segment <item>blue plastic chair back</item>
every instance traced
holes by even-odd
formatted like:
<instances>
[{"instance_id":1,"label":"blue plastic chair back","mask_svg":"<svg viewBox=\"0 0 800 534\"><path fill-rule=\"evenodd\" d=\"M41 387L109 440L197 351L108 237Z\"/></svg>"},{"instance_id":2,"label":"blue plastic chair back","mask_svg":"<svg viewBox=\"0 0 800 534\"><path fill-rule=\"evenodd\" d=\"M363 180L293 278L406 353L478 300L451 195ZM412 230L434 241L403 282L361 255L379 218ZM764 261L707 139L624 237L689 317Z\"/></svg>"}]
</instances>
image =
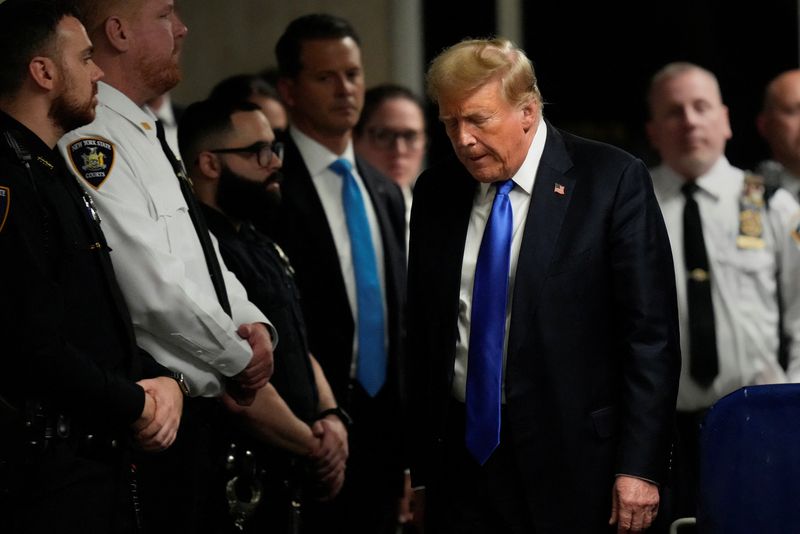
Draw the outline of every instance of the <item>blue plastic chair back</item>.
<instances>
[{"instance_id":1,"label":"blue plastic chair back","mask_svg":"<svg viewBox=\"0 0 800 534\"><path fill-rule=\"evenodd\" d=\"M700 432L700 483L697 522L697 531L706 534L743 534L800 533L800 384L778 384L742 388L720 399L708 412Z\"/></svg>"}]
</instances>

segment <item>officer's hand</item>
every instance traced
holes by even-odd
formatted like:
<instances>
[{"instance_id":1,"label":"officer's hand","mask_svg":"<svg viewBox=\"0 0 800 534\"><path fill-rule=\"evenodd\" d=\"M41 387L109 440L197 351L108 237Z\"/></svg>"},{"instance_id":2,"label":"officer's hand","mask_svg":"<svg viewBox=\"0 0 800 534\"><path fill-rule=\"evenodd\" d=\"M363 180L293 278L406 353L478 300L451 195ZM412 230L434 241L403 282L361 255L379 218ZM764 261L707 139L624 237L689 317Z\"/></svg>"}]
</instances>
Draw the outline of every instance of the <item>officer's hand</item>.
<instances>
[{"instance_id":1,"label":"officer's hand","mask_svg":"<svg viewBox=\"0 0 800 534\"><path fill-rule=\"evenodd\" d=\"M239 407L244 408L251 406L256 398L256 391L244 388L240 383L228 378L226 381L226 391L224 395L233 402L235 402Z\"/></svg>"},{"instance_id":2,"label":"officer's hand","mask_svg":"<svg viewBox=\"0 0 800 534\"><path fill-rule=\"evenodd\" d=\"M320 457L324 452L325 448L331 445L325 441L330 441L333 435L329 432L327 438L324 429L319 433L321 425L317 422L312 429L319 434L315 435L316 445L312 451L308 456L312 463L316 469L315 476L314 492L310 495L315 499L322 502L331 501L341 490L345 480L346 464L346 458L337 461L329 457ZM329 464L324 462L325 459L330 460Z\"/></svg>"},{"instance_id":3,"label":"officer's hand","mask_svg":"<svg viewBox=\"0 0 800 534\"><path fill-rule=\"evenodd\" d=\"M175 380L169 377L157 377L157 378L141 380L137 383L143 387L148 395L152 396L155 401L155 415L151 423L138 431L135 436L137 442L144 451L158 451L166 449L174 442L179 428L183 405L183 394Z\"/></svg>"},{"instance_id":4,"label":"officer's hand","mask_svg":"<svg viewBox=\"0 0 800 534\"><path fill-rule=\"evenodd\" d=\"M326 502L331 500L336 497L341 490L345 481L345 469L344 465L321 482L317 499L322 502Z\"/></svg>"},{"instance_id":5,"label":"officer's hand","mask_svg":"<svg viewBox=\"0 0 800 534\"><path fill-rule=\"evenodd\" d=\"M145 391L145 401L142 413L132 426L135 433L137 433L151 424L155 417L156 403L154 397Z\"/></svg>"},{"instance_id":6,"label":"officer's hand","mask_svg":"<svg viewBox=\"0 0 800 534\"><path fill-rule=\"evenodd\" d=\"M311 429L314 436L320 439L320 446L309 455L316 469L317 476L322 482L327 484L337 479L339 474L343 473L349 453L347 431L341 420L333 414L313 423Z\"/></svg>"},{"instance_id":7,"label":"officer's hand","mask_svg":"<svg viewBox=\"0 0 800 534\"><path fill-rule=\"evenodd\" d=\"M261 323L242 324L237 332L243 339L247 340L253 352L251 360L245 369L233 377L243 391L241 396L246 397L265 386L273 371L273 356L272 339L265 325Z\"/></svg>"}]
</instances>

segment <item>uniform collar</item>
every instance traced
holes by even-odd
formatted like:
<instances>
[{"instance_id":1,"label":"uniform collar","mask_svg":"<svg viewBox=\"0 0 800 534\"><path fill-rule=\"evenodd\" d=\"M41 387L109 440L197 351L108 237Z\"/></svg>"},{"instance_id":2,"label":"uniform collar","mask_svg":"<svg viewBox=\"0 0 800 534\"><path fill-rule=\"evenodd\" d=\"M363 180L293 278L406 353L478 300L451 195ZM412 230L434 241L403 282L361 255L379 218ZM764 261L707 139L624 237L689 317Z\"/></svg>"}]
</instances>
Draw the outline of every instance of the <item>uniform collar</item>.
<instances>
[{"instance_id":1,"label":"uniform collar","mask_svg":"<svg viewBox=\"0 0 800 534\"><path fill-rule=\"evenodd\" d=\"M98 99L100 104L114 111L125 118L130 122L138 129L147 136L156 139L155 115L147 107L139 107L129 98L123 93L109 84L100 81L98 84Z\"/></svg>"},{"instance_id":2,"label":"uniform collar","mask_svg":"<svg viewBox=\"0 0 800 534\"><path fill-rule=\"evenodd\" d=\"M224 214L202 202L200 204L203 214L208 226L212 233L217 234L221 237L226 236L230 237L237 236L238 232L233 224Z\"/></svg>"},{"instance_id":3,"label":"uniform collar","mask_svg":"<svg viewBox=\"0 0 800 534\"><path fill-rule=\"evenodd\" d=\"M731 185L730 177L736 170L729 162L725 156L721 156L711 168L708 172L696 178L695 182L699 190L718 200ZM681 188L685 182L684 178L665 163L661 168L661 172L665 179L665 191L670 197L681 195Z\"/></svg>"},{"instance_id":4,"label":"uniform collar","mask_svg":"<svg viewBox=\"0 0 800 534\"><path fill-rule=\"evenodd\" d=\"M166 126L177 127L177 122L171 101L171 96L167 92L164 96L160 107L156 110L149 106L145 107L154 114L156 118L162 122Z\"/></svg>"}]
</instances>

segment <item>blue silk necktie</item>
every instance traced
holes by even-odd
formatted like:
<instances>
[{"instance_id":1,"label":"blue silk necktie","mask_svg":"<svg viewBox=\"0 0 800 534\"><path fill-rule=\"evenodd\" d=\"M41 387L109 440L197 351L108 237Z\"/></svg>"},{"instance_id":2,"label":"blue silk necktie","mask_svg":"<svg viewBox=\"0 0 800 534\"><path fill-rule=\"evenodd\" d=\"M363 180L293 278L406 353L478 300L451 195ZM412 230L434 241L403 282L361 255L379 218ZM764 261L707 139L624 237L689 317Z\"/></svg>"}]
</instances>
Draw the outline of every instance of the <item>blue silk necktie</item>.
<instances>
[{"instance_id":1,"label":"blue silk necktie","mask_svg":"<svg viewBox=\"0 0 800 534\"><path fill-rule=\"evenodd\" d=\"M373 245L363 197L352 173L352 165L348 160L338 159L330 165L330 169L343 178L342 199L349 236L356 283L358 348L357 379L369 395L374 397L380 390L385 382L387 359L384 338L384 309L375 251Z\"/></svg>"},{"instance_id":2,"label":"blue silk necktie","mask_svg":"<svg viewBox=\"0 0 800 534\"><path fill-rule=\"evenodd\" d=\"M490 216L483 234L476 266L472 300L466 392L466 421L465 438L467 448L475 459L483 466L500 442L500 422L503 356L511 244L513 227L513 210L508 195L514 185L512 180L495 183L496 193Z\"/></svg>"}]
</instances>

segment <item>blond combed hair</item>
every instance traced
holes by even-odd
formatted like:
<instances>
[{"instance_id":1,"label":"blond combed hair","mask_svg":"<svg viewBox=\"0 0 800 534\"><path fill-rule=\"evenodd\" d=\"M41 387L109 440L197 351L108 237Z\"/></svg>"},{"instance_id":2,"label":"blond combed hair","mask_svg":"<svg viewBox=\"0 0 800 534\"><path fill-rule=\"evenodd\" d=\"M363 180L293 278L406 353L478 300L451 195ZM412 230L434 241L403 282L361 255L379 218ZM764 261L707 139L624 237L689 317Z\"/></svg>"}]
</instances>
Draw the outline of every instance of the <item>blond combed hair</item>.
<instances>
[{"instance_id":1,"label":"blond combed hair","mask_svg":"<svg viewBox=\"0 0 800 534\"><path fill-rule=\"evenodd\" d=\"M509 40L502 38L492 39L467 39L445 50L431 62L426 78L427 92L430 98L437 104L441 96L451 96L458 97L469 93L497 77L501 80L504 97L510 103L515 106L527 104L532 100L539 104L543 103L532 64L523 51Z\"/></svg>"}]
</instances>

